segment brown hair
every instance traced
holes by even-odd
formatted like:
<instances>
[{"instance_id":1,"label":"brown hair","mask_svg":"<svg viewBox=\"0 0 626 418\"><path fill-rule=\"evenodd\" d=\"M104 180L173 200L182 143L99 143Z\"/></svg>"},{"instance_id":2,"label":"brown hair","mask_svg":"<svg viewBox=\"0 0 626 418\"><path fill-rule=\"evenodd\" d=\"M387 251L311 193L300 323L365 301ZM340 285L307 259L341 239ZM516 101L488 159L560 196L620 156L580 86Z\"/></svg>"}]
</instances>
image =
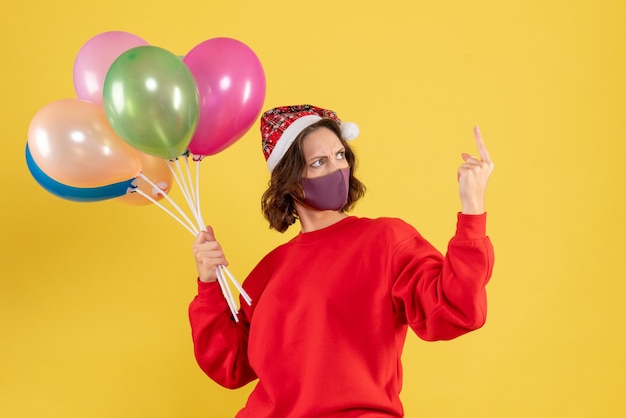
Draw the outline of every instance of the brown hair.
<instances>
[{"instance_id":1,"label":"brown hair","mask_svg":"<svg viewBox=\"0 0 626 418\"><path fill-rule=\"evenodd\" d=\"M296 208L292 194L300 192L300 184L306 164L302 147L303 140L308 134L321 127L328 128L338 136L345 150L345 156L350 168L349 189L347 202L341 210L345 212L351 210L359 199L364 196L366 188L354 175L357 163L355 155L349 145L341 136L341 129L338 123L331 119L322 119L303 130L296 138L293 143L272 172L267 189L262 197L261 203L263 214L269 222L271 228L284 233L290 225L294 224L297 218Z\"/></svg>"}]
</instances>

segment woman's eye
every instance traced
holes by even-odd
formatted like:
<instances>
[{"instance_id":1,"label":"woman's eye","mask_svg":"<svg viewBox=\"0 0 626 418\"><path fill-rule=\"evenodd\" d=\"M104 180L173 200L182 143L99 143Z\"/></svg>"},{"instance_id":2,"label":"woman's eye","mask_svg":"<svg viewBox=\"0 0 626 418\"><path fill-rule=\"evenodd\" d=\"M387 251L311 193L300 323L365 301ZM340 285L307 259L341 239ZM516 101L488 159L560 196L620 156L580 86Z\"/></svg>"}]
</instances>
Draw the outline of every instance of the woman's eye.
<instances>
[{"instance_id":1,"label":"woman's eye","mask_svg":"<svg viewBox=\"0 0 626 418\"><path fill-rule=\"evenodd\" d=\"M343 160L344 158L345 160L345 152L343 151L338 153L337 154L337 159Z\"/></svg>"},{"instance_id":2,"label":"woman's eye","mask_svg":"<svg viewBox=\"0 0 626 418\"><path fill-rule=\"evenodd\" d=\"M311 167L320 167L323 163L324 162L320 159L321 160L317 160L311 164Z\"/></svg>"}]
</instances>

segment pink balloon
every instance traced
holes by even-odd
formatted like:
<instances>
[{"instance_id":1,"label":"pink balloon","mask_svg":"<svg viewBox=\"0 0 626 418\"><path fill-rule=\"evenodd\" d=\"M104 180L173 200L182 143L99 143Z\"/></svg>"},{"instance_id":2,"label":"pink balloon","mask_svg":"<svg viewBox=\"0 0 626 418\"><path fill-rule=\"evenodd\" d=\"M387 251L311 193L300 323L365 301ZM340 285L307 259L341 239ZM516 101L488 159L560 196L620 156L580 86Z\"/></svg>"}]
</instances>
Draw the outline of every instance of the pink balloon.
<instances>
[{"instance_id":1,"label":"pink balloon","mask_svg":"<svg viewBox=\"0 0 626 418\"><path fill-rule=\"evenodd\" d=\"M265 99L266 87L265 74L260 61L254 52L245 44L237 40L229 38L214 38L205 41L194 47L183 59L196 80L200 99L199 119L195 133L188 147L190 152L199 156L214 155L227 148L239 139L251 128L261 111Z\"/></svg>"},{"instance_id":2,"label":"pink balloon","mask_svg":"<svg viewBox=\"0 0 626 418\"><path fill-rule=\"evenodd\" d=\"M134 47L148 45L146 41L139 37L133 34L121 31L111 31L102 33L91 38L82 46L75 60L73 71L73 77L75 90L78 98L86 100L101 105L103 104L102 94L105 77L112 63L124 52Z\"/></svg>"},{"instance_id":3,"label":"pink balloon","mask_svg":"<svg viewBox=\"0 0 626 418\"><path fill-rule=\"evenodd\" d=\"M93 103L78 99L62 99L48 104L38 111L31 121L28 132L28 144L33 160L47 176L66 186L91 188L104 186L124 181L137 176L141 169L141 160L137 151L117 136L107 119L104 109Z\"/></svg>"}]
</instances>

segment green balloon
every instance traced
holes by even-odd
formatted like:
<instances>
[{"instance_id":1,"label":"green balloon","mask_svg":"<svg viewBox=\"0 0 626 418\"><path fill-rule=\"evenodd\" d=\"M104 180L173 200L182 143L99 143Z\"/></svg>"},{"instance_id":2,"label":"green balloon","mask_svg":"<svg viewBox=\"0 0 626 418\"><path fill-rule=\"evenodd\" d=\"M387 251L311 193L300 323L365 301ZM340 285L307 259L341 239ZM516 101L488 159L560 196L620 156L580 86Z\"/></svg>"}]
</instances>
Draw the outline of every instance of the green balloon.
<instances>
[{"instance_id":1,"label":"green balloon","mask_svg":"<svg viewBox=\"0 0 626 418\"><path fill-rule=\"evenodd\" d=\"M199 96L195 79L183 61L177 56L164 49L153 46L140 46L128 50L122 54L113 62L106 75L103 87L103 102L106 115L115 132L128 144L147 154L166 159L175 159L186 151L197 126L199 115Z\"/></svg>"}]
</instances>

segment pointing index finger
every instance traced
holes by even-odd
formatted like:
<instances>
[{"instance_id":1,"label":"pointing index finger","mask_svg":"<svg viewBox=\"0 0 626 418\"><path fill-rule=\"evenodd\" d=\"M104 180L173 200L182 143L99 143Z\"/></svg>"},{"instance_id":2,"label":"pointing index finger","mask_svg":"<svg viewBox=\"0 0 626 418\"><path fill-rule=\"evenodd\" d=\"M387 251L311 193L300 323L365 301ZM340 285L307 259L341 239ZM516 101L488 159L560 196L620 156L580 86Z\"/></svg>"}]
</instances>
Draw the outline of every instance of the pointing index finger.
<instances>
[{"instance_id":1,"label":"pointing index finger","mask_svg":"<svg viewBox=\"0 0 626 418\"><path fill-rule=\"evenodd\" d=\"M478 150L480 156L482 160L487 162L491 162L491 158L485 144L478 126L474 126L474 136Z\"/></svg>"}]
</instances>

